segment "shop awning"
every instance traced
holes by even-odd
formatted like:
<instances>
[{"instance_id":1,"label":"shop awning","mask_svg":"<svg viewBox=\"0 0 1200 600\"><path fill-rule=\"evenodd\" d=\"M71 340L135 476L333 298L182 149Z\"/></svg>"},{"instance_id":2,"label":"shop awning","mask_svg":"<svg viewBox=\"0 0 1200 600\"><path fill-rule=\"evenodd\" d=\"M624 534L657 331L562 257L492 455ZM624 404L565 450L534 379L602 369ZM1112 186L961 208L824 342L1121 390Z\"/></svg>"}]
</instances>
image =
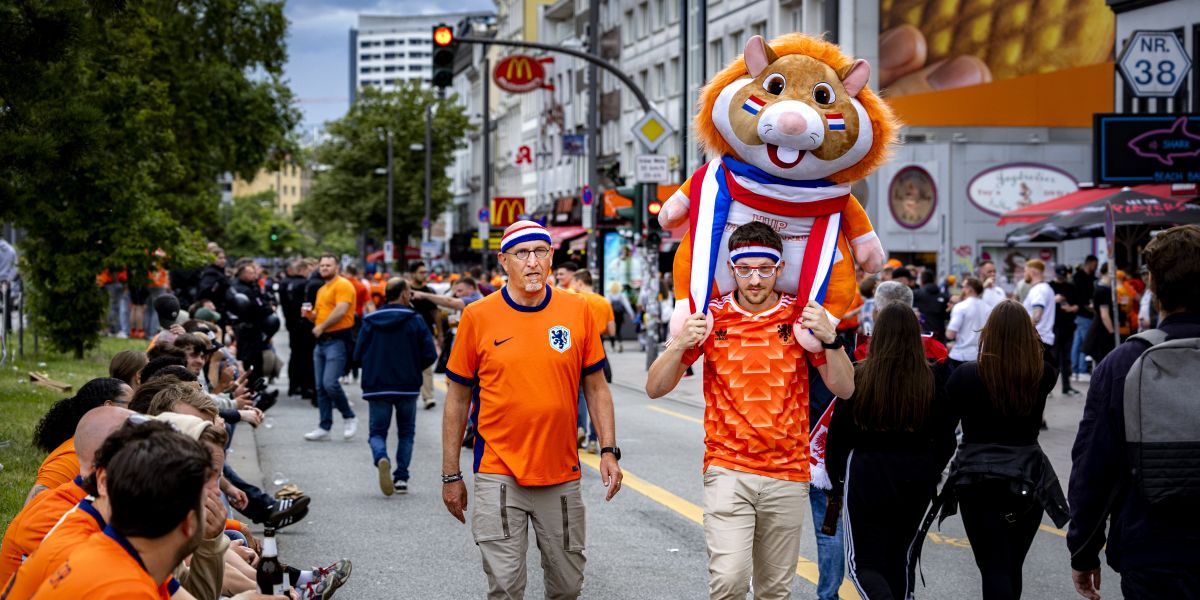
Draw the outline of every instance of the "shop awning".
<instances>
[{"instance_id":1,"label":"shop awning","mask_svg":"<svg viewBox=\"0 0 1200 600\"><path fill-rule=\"evenodd\" d=\"M1008 224L1023 223L1034 223L1055 215L1063 211L1082 207L1103 198L1120 192L1122 188L1116 187L1100 187L1083 189L1051 200L1027 206L1005 213L997 224L1002 226ZM1130 187L1132 191L1153 196L1168 197L1172 195L1172 184L1150 184Z\"/></svg>"},{"instance_id":2,"label":"shop awning","mask_svg":"<svg viewBox=\"0 0 1200 600\"><path fill-rule=\"evenodd\" d=\"M557 248L562 246L564 242L574 239L587 233L587 231L584 227L576 225L569 225L567 226L548 226L547 229L552 239L552 246Z\"/></svg>"}]
</instances>

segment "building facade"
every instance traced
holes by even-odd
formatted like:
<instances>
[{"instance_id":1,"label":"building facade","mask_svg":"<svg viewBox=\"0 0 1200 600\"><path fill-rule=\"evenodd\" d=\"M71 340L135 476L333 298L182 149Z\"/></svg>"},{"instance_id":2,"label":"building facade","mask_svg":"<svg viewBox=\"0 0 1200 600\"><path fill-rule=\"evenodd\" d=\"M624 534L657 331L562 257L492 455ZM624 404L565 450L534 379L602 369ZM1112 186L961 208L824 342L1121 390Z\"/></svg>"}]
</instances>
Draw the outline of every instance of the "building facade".
<instances>
[{"instance_id":1,"label":"building facade","mask_svg":"<svg viewBox=\"0 0 1200 600\"><path fill-rule=\"evenodd\" d=\"M281 215L292 215L296 206L306 197L312 181L312 173L306 166L289 161L276 170L261 169L250 182L237 177L232 180L231 197L249 196L265 192L271 192L275 196L274 208Z\"/></svg>"},{"instance_id":2,"label":"building facade","mask_svg":"<svg viewBox=\"0 0 1200 600\"><path fill-rule=\"evenodd\" d=\"M440 23L453 24L464 18L488 13L444 13L442 14L402 16L386 15L359 15L357 27L350 30L349 41L350 80L349 89L351 101L357 96L358 90L365 86L372 86L388 91L401 82L415 80L427 84L431 83L432 28Z\"/></svg>"}]
</instances>

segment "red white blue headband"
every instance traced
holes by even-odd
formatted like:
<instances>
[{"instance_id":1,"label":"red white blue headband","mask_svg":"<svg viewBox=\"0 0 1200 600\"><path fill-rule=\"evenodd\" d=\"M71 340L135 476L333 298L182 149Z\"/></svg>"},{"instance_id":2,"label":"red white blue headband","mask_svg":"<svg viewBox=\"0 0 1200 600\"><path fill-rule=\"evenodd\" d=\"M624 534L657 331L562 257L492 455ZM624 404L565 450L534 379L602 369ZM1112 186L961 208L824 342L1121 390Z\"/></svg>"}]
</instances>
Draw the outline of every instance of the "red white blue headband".
<instances>
[{"instance_id":1,"label":"red white blue headband","mask_svg":"<svg viewBox=\"0 0 1200 600\"><path fill-rule=\"evenodd\" d=\"M780 262L781 256L780 251L769 247L757 245L748 245L732 249L729 254L729 258L732 263L742 258L767 258L771 259L776 263Z\"/></svg>"},{"instance_id":2,"label":"red white blue headband","mask_svg":"<svg viewBox=\"0 0 1200 600\"><path fill-rule=\"evenodd\" d=\"M527 221L526 224L518 226L514 228L502 237L500 251L505 252L515 245L526 242L540 240L552 245L552 239L547 229L541 225L535 222Z\"/></svg>"}]
</instances>

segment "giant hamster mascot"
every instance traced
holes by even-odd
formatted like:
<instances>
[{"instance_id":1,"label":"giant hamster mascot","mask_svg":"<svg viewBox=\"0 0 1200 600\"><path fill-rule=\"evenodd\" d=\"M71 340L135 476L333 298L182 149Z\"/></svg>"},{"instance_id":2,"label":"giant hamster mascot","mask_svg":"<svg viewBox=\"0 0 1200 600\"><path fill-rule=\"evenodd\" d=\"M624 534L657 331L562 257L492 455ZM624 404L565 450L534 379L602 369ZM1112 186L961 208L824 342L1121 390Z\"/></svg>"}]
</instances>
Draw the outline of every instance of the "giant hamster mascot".
<instances>
[{"instance_id":1,"label":"giant hamster mascot","mask_svg":"<svg viewBox=\"0 0 1200 600\"><path fill-rule=\"evenodd\" d=\"M727 238L737 226L756 220L773 226L783 239L785 266L776 284L777 290L823 304L835 326L855 298L856 281L853 260L867 273L879 272L887 257L863 208L850 193L850 183L863 178L885 161L899 127L887 105L867 87L870 69L865 61L848 58L833 44L802 34L787 34L768 44L758 35L749 39L744 54L715 76L700 92L700 111L693 122L698 138L709 156L717 156L695 172L664 205L658 219L665 229L688 228L675 256L673 270L676 303L670 326L671 336L677 334L687 316L706 309L715 289L721 296L737 288L728 268ZM822 345L808 330L796 327L797 340L809 351L818 352Z\"/></svg>"}]
</instances>

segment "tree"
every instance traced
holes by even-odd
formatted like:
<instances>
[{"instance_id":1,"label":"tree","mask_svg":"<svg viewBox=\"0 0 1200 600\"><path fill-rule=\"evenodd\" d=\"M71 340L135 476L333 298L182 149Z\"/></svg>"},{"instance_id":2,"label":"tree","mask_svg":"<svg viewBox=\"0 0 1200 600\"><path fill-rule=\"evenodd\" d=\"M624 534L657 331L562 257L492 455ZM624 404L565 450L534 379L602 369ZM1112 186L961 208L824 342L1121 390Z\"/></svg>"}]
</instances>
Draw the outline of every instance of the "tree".
<instances>
[{"instance_id":1,"label":"tree","mask_svg":"<svg viewBox=\"0 0 1200 600\"><path fill-rule=\"evenodd\" d=\"M449 99L437 99L431 90L423 88L418 82L410 81L387 93L370 87L364 88L346 116L327 125L328 140L315 150L315 160L320 166L309 195L297 208L296 213L304 224L322 234L356 237L363 231L381 237L386 231L386 210L387 176L378 172L386 167L387 147L385 132L391 131L393 145L394 201L394 223L397 244L403 244L409 234L419 230L424 214L424 153L411 150L411 146L424 143L424 116L426 106L434 105L432 161L432 214L439 214L451 201L446 168L452 163L454 150L462 145L464 134L472 128L461 106Z\"/></svg>"},{"instance_id":2,"label":"tree","mask_svg":"<svg viewBox=\"0 0 1200 600\"><path fill-rule=\"evenodd\" d=\"M27 230L22 252L35 326L57 348L80 355L95 344L105 301L93 279L103 269L126 269L134 280L154 267L153 249L163 248L174 267L203 263L201 232L217 232L218 174L227 171L253 173L275 148L283 149L296 118L287 89L280 83L284 58L282 2L258 0L131 0L123 2L76 0L16 0L0 5L0 216Z\"/></svg>"},{"instance_id":3,"label":"tree","mask_svg":"<svg viewBox=\"0 0 1200 600\"><path fill-rule=\"evenodd\" d=\"M221 220L224 224L222 235L218 241L229 257L282 257L297 254L312 254L312 245L300 232L291 220L275 211L275 193L270 190L252 195L234 197L231 204L221 207Z\"/></svg>"}]
</instances>

